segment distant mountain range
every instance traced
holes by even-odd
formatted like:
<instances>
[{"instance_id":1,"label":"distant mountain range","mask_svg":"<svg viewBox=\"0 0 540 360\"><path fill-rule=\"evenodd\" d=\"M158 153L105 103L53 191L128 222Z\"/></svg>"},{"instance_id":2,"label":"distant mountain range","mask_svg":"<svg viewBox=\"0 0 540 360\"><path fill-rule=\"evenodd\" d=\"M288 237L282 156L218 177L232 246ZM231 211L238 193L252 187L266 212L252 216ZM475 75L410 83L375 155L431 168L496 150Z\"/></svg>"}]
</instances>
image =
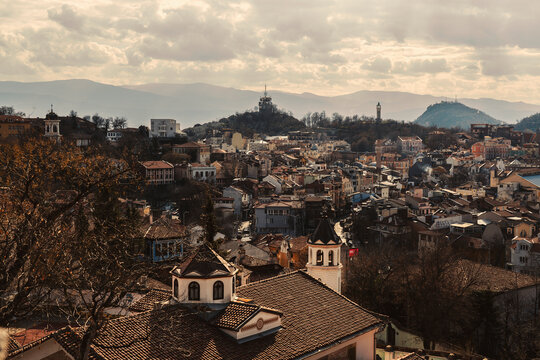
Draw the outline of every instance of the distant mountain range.
<instances>
[{"instance_id":1,"label":"distant mountain range","mask_svg":"<svg viewBox=\"0 0 540 360\"><path fill-rule=\"evenodd\" d=\"M18 111L25 111L30 117L45 116L52 103L57 114L67 114L71 110L77 111L80 116L98 113L102 116L123 116L127 118L129 126L149 125L149 118L173 118L179 120L183 128L224 118L236 113L254 109L263 91L259 92L202 84L151 84L132 86L114 86L86 80L58 80L60 81L25 83L17 82L0 82L0 105L14 106ZM270 90L269 94L278 108L291 112L297 118L302 118L305 113L326 111L327 115L337 112L344 115L375 115L375 106L379 101L382 106L382 118L389 119L412 121L419 117L429 105L446 100L441 97L400 92L370 91L359 91L351 94L336 96L320 96L309 93L297 94ZM488 113L495 118L510 123L540 111L540 105L489 99L458 99L461 103Z\"/></svg>"},{"instance_id":2,"label":"distant mountain range","mask_svg":"<svg viewBox=\"0 0 540 360\"><path fill-rule=\"evenodd\" d=\"M446 101L430 105L423 114L414 121L417 124L425 126L434 126L442 128L460 128L466 130L470 129L470 124L479 124L483 123L492 124L502 124L503 122L494 118L479 110L467 106L458 102L449 102Z\"/></svg>"}]
</instances>

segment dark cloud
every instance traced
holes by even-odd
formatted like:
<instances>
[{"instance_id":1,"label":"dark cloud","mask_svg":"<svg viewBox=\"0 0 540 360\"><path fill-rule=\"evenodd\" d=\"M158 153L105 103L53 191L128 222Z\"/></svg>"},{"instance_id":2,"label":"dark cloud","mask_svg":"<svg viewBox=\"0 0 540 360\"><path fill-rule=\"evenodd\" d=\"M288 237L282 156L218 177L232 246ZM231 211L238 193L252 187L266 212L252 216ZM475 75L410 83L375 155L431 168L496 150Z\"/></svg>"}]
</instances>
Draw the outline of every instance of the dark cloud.
<instances>
[{"instance_id":1,"label":"dark cloud","mask_svg":"<svg viewBox=\"0 0 540 360\"><path fill-rule=\"evenodd\" d=\"M392 67L392 63L389 58L377 57L376 58L367 60L367 61L362 64L362 68L363 68L370 71L382 73L389 73Z\"/></svg>"},{"instance_id":2,"label":"dark cloud","mask_svg":"<svg viewBox=\"0 0 540 360\"><path fill-rule=\"evenodd\" d=\"M71 30L75 30L79 31L84 27L85 23L85 18L77 13L74 8L64 3L60 9L48 9L48 18L58 23L67 29Z\"/></svg>"}]
</instances>

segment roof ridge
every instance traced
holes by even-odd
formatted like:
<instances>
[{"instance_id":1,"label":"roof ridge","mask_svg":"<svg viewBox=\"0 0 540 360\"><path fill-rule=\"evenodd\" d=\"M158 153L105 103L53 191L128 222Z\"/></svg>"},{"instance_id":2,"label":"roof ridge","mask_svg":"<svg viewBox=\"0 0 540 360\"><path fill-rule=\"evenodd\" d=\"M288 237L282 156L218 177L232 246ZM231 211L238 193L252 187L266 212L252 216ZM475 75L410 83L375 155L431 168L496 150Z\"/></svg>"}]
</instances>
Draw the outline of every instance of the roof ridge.
<instances>
[{"instance_id":1,"label":"roof ridge","mask_svg":"<svg viewBox=\"0 0 540 360\"><path fill-rule=\"evenodd\" d=\"M279 278L292 275L296 273L301 272L300 270L296 270L291 272L274 276L272 277L257 281L246 284L238 287L239 289L242 288L246 288L252 285L254 285L266 282Z\"/></svg>"}]
</instances>

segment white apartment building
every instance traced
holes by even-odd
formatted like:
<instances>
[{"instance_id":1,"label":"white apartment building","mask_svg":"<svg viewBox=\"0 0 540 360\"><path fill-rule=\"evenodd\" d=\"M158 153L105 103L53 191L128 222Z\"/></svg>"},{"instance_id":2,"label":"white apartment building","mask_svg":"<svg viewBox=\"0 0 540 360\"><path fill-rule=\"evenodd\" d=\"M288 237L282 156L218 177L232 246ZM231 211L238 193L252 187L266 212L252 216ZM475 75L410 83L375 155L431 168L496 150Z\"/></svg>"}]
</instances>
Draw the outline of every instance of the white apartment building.
<instances>
[{"instance_id":1,"label":"white apartment building","mask_svg":"<svg viewBox=\"0 0 540 360\"><path fill-rule=\"evenodd\" d=\"M181 132L180 127L180 123L173 119L151 119L150 137L172 138Z\"/></svg>"}]
</instances>

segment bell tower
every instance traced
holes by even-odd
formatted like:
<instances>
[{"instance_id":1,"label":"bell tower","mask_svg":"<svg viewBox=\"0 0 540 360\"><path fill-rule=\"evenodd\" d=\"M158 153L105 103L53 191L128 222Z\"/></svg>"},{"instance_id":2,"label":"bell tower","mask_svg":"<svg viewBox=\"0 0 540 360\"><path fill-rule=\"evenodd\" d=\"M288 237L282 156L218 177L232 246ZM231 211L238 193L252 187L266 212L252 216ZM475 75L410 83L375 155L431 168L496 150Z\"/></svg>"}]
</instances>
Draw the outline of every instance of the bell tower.
<instances>
[{"instance_id":1,"label":"bell tower","mask_svg":"<svg viewBox=\"0 0 540 360\"><path fill-rule=\"evenodd\" d=\"M310 237L308 241L308 262L306 266L308 274L324 283L335 291L341 294L341 274L343 266L340 261L341 257L341 251L342 239L336 234L326 214L320 221L315 231Z\"/></svg>"},{"instance_id":2,"label":"bell tower","mask_svg":"<svg viewBox=\"0 0 540 360\"><path fill-rule=\"evenodd\" d=\"M51 138L58 142L60 141L61 134L60 133L60 120L57 115L53 110L53 106L51 104L51 108L50 112L46 115L45 121L44 119L45 127L45 131L44 136L50 138Z\"/></svg>"}]
</instances>

